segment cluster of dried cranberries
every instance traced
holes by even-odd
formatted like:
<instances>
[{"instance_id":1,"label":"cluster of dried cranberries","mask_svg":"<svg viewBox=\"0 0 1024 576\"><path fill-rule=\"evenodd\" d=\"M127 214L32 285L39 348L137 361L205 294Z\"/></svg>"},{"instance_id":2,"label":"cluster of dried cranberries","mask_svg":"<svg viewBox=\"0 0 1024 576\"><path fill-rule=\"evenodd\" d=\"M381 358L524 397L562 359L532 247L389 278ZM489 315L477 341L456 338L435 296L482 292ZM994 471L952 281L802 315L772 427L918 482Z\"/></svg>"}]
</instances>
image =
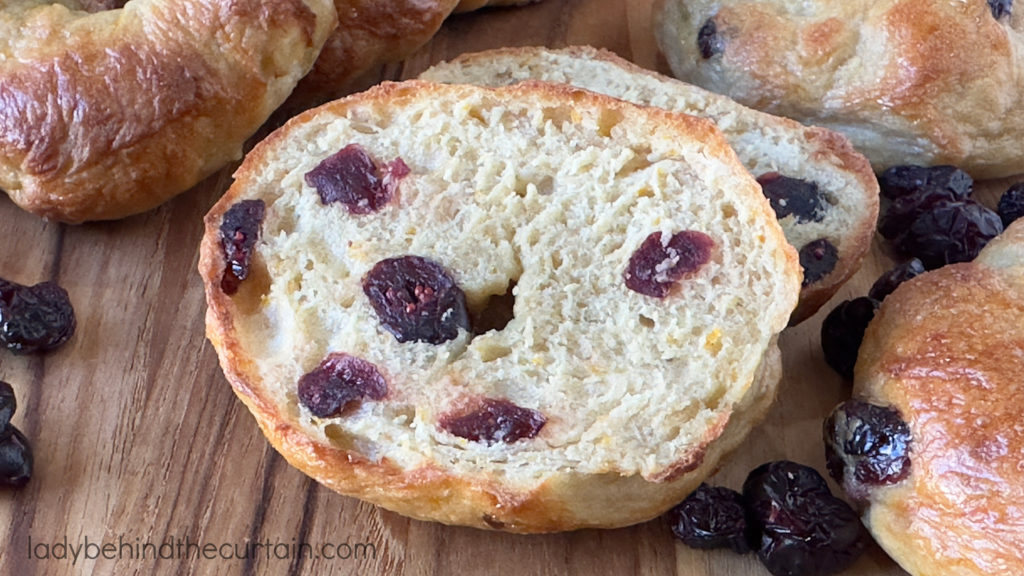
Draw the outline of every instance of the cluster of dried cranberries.
<instances>
[{"instance_id":1,"label":"cluster of dried cranberries","mask_svg":"<svg viewBox=\"0 0 1024 576\"><path fill-rule=\"evenodd\" d=\"M762 465L750 473L744 484L742 494L726 488L703 485L670 512L669 517L674 534L688 545L700 548L730 548L740 554L753 549L767 569L775 576L822 576L840 571L851 565L865 549L868 539L856 513L846 502L832 495L825 481L814 469L789 461L776 461Z\"/></svg>"}]
</instances>

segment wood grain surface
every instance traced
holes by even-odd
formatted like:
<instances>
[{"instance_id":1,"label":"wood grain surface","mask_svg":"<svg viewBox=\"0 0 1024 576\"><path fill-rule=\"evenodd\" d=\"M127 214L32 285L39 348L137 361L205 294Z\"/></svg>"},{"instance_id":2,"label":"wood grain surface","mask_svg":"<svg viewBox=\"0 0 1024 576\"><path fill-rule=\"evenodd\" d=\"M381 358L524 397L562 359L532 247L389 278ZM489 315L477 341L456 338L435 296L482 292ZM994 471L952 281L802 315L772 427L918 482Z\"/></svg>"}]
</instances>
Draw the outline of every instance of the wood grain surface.
<instances>
[{"instance_id":1,"label":"wood grain surface","mask_svg":"<svg viewBox=\"0 0 1024 576\"><path fill-rule=\"evenodd\" d=\"M73 574L606 574L767 576L754 555L695 551L675 542L664 519L617 530L521 537L414 521L327 491L291 468L271 449L222 376L215 353L204 337L204 296L196 268L203 215L230 183L231 166L153 212L116 222L69 226L46 223L0 199L0 276L25 284L54 279L69 291L78 316L78 332L66 346L46 356L17 356L0 350L0 378L14 385L20 407L13 421L33 443L36 467L34 479L21 491L0 491L0 575ZM453 17L433 41L404 63L380 70L381 79L409 78L433 63L469 51L502 46L588 44L608 48L641 65L664 70L650 31L650 0L547 0L521 9L500 9ZM824 363L818 340L822 313L782 335L785 375L779 399L767 420L711 482L738 489L750 468L770 459L788 458L824 469L819 427L825 414L850 390ZM866 265L825 311L840 300L862 294L890 262L876 244ZM896 576L904 573L875 546L846 575ZM1003 184L980 192L990 205Z\"/></svg>"}]
</instances>

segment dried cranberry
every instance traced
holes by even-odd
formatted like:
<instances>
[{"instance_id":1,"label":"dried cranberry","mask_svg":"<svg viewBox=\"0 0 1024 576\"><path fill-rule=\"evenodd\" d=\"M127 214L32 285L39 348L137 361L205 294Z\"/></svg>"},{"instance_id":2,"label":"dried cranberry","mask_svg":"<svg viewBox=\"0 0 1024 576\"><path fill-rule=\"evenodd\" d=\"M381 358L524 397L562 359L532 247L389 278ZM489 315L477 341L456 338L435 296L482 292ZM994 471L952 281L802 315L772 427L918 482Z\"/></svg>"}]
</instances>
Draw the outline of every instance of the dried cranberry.
<instances>
[{"instance_id":1,"label":"dried cranberry","mask_svg":"<svg viewBox=\"0 0 1024 576\"><path fill-rule=\"evenodd\" d=\"M342 353L332 353L317 368L301 377L298 384L298 396L301 403L308 408L313 415L322 418L332 417L341 413L349 404L366 398L376 400L383 399L387 392L387 383L375 365L363 359Z\"/></svg>"},{"instance_id":2,"label":"dried cranberry","mask_svg":"<svg viewBox=\"0 0 1024 576\"><path fill-rule=\"evenodd\" d=\"M996 213L972 199L962 200L939 200L931 208L920 215L913 223L907 233L896 242L896 247L905 253L919 258L927 269L934 269L946 264L973 260L985 245L1003 231L1002 222Z\"/></svg>"},{"instance_id":3,"label":"dried cranberry","mask_svg":"<svg viewBox=\"0 0 1024 576\"><path fill-rule=\"evenodd\" d=\"M868 297L859 297L852 300L845 301L836 306L827 316L821 325L821 343L826 363L847 380L852 380L856 361L866 328L872 319L879 305L878 301Z\"/></svg>"},{"instance_id":4,"label":"dried cranberry","mask_svg":"<svg viewBox=\"0 0 1024 576\"><path fill-rule=\"evenodd\" d=\"M782 175L777 172L769 172L758 177L757 181L761 185L763 194L767 197L778 219L782 219L793 214L798 222L819 222L823 220L825 211L825 200L818 186L815 182L790 177Z\"/></svg>"},{"instance_id":5,"label":"dried cranberry","mask_svg":"<svg viewBox=\"0 0 1024 576\"><path fill-rule=\"evenodd\" d=\"M669 512L669 519L673 532L682 542L691 547L704 549L729 548L738 553L743 554L751 550L748 540L745 504L741 494L733 490L722 487L712 487L703 483L694 492Z\"/></svg>"},{"instance_id":6,"label":"dried cranberry","mask_svg":"<svg viewBox=\"0 0 1024 576\"><path fill-rule=\"evenodd\" d=\"M709 18L700 29L697 36L697 42L701 55L705 59L709 59L716 54L724 52L724 42L717 30L717 26L714 20Z\"/></svg>"},{"instance_id":7,"label":"dried cranberry","mask_svg":"<svg viewBox=\"0 0 1024 576\"><path fill-rule=\"evenodd\" d=\"M12 487L22 487L31 479L33 464L33 460L31 448L25 436L15 427L8 425L0 431L0 485Z\"/></svg>"},{"instance_id":8,"label":"dried cranberry","mask_svg":"<svg viewBox=\"0 0 1024 576\"><path fill-rule=\"evenodd\" d=\"M686 230L675 234L668 238L660 232L650 234L632 256L624 275L625 283L628 288L638 293L657 298L663 298L668 295L675 283L685 275L695 271L709 261L714 242L710 237L699 231Z\"/></svg>"},{"instance_id":9,"label":"dried cranberry","mask_svg":"<svg viewBox=\"0 0 1024 576\"><path fill-rule=\"evenodd\" d=\"M890 167L879 178L880 191L883 197L892 200L913 196L918 196L923 193L938 192L944 197L952 199L966 199L973 191L973 179L965 172L953 166L947 165L929 167L912 165Z\"/></svg>"},{"instance_id":10,"label":"dried cranberry","mask_svg":"<svg viewBox=\"0 0 1024 576\"><path fill-rule=\"evenodd\" d=\"M834 245L826 239L822 238L811 242L802 247L799 252L799 260L803 270L803 278L802 285L806 286L821 280L833 271L838 261L838 251Z\"/></svg>"},{"instance_id":11,"label":"dried cranberry","mask_svg":"<svg viewBox=\"0 0 1024 576\"><path fill-rule=\"evenodd\" d=\"M994 18L998 20L1003 16L1007 16L1011 14L1012 8L1013 0L988 0L989 7Z\"/></svg>"},{"instance_id":12,"label":"dried cranberry","mask_svg":"<svg viewBox=\"0 0 1024 576\"><path fill-rule=\"evenodd\" d=\"M1024 181L1013 185L1003 194L998 203L997 210L1004 227L1008 227L1012 222L1020 218L1024 217Z\"/></svg>"},{"instance_id":13,"label":"dried cranberry","mask_svg":"<svg viewBox=\"0 0 1024 576\"><path fill-rule=\"evenodd\" d=\"M75 314L68 295L64 289L52 282L44 282L31 286L27 286L5 281L0 286L0 343L16 353L32 353L49 351L65 343L73 334L76 327Z\"/></svg>"},{"instance_id":14,"label":"dried cranberry","mask_svg":"<svg viewBox=\"0 0 1024 576\"><path fill-rule=\"evenodd\" d=\"M922 192L916 195L910 195L898 198L884 205L878 223L878 230L883 237L898 245L905 238L914 222L923 214L930 210L938 203L944 201L955 200L948 191L936 190Z\"/></svg>"},{"instance_id":15,"label":"dried cranberry","mask_svg":"<svg viewBox=\"0 0 1024 576\"><path fill-rule=\"evenodd\" d=\"M400 342L416 341L439 344L456 338L460 328L469 331L470 323L464 293L442 266L426 258L415 256L404 256L380 261L372 268L363 281L363 290L383 325Z\"/></svg>"},{"instance_id":16,"label":"dried cranberry","mask_svg":"<svg viewBox=\"0 0 1024 576\"><path fill-rule=\"evenodd\" d=\"M851 498L862 500L867 498L869 487L894 484L907 477L910 471L909 453L911 445L911 435L907 424L898 410L858 400L849 400L836 407L823 424L823 431L828 469L831 476L839 482Z\"/></svg>"},{"instance_id":17,"label":"dried cranberry","mask_svg":"<svg viewBox=\"0 0 1024 576\"><path fill-rule=\"evenodd\" d=\"M231 295L236 293L241 282L247 278L255 244L259 238L261 225L265 215L265 203L261 200L244 200L233 205L225 212L220 228L221 242L226 264L221 281L221 290L226 294Z\"/></svg>"},{"instance_id":18,"label":"dried cranberry","mask_svg":"<svg viewBox=\"0 0 1024 576\"><path fill-rule=\"evenodd\" d=\"M760 536L757 550L759 558L772 575L779 576L818 576L838 572L850 566L866 548L867 538L857 514L847 503L831 494L825 481L814 469L787 461L778 461L765 464L751 472L743 486L743 496L748 506L750 522Z\"/></svg>"},{"instance_id":19,"label":"dried cranberry","mask_svg":"<svg viewBox=\"0 0 1024 576\"><path fill-rule=\"evenodd\" d=\"M0 431L8 425L16 410L16 400L13 388L10 384L4 381L0 381Z\"/></svg>"},{"instance_id":20,"label":"dried cranberry","mask_svg":"<svg viewBox=\"0 0 1024 576\"><path fill-rule=\"evenodd\" d=\"M400 157L385 166L383 175L373 160L359 144L350 144L336 153L328 157L305 175L305 180L308 185L316 188L322 203L326 205L339 201L353 214L366 214L379 210L391 200L400 180L409 173L409 168Z\"/></svg>"},{"instance_id":21,"label":"dried cranberry","mask_svg":"<svg viewBox=\"0 0 1024 576\"><path fill-rule=\"evenodd\" d=\"M518 406L506 400L489 398L483 400L480 405L471 411L457 415L451 414L443 416L439 421L440 427L454 435L474 442L497 443L512 443L522 439L529 439L535 437L546 423L546 418L538 411Z\"/></svg>"},{"instance_id":22,"label":"dried cranberry","mask_svg":"<svg viewBox=\"0 0 1024 576\"><path fill-rule=\"evenodd\" d=\"M897 288L900 284L925 272L925 268L919 258L913 258L897 266L880 276L874 283L870 289L868 295L869 297L878 301L882 301Z\"/></svg>"}]
</instances>

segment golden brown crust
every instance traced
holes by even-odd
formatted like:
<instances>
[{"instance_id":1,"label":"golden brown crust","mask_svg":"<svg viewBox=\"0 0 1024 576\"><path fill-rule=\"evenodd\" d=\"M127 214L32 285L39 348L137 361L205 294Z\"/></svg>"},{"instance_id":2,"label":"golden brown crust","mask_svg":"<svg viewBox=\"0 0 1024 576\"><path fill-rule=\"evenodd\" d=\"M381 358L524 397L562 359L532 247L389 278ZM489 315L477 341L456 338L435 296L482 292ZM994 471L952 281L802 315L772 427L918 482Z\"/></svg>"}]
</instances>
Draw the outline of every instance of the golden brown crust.
<instances>
[{"instance_id":1,"label":"golden brown crust","mask_svg":"<svg viewBox=\"0 0 1024 576\"><path fill-rule=\"evenodd\" d=\"M381 65L398 62L426 43L437 31L444 20L458 4L458 0L334 0L340 24L326 42L312 70L300 83L285 107L290 110L304 109L345 95L353 89L364 74Z\"/></svg>"},{"instance_id":2,"label":"golden brown crust","mask_svg":"<svg viewBox=\"0 0 1024 576\"><path fill-rule=\"evenodd\" d=\"M23 208L50 219L68 222L117 218L146 210L185 190L241 154L241 145L283 100L311 63L334 23L333 7L325 0L238 1L188 0L133 0L122 9L93 14L73 12L57 4L32 7L8 14L3 24L13 30L32 30L43 42L22 38L0 64L0 186Z\"/></svg>"},{"instance_id":3,"label":"golden brown crust","mask_svg":"<svg viewBox=\"0 0 1024 576\"><path fill-rule=\"evenodd\" d=\"M615 527L653 518L691 491L768 411L782 369L777 346L773 339L755 379L737 407L723 412L719 425L708 431L703 445L695 447L692 453L681 455L677 466L669 466L671 478L644 479L640 474L624 476L617 473L587 474L565 471L528 490L519 490L484 469L473 475L457 474L429 465L406 471L384 458L373 462L354 450L321 443L309 437L269 394L255 365L248 358L235 333L236 316L242 315L238 298L225 295L219 287L225 264L219 238L219 227L225 212L253 187L279 140L287 139L289 126L310 122L321 116L344 116L346 108L368 102L387 102L396 105L404 98L441 97L438 87L421 81L396 84L386 83L366 93L334 102L300 115L256 146L236 173L236 183L206 216L199 265L207 296L207 335L218 352L223 371L238 396L252 412L269 441L295 466L332 489L373 503L409 516L455 524L519 532L546 532L587 527ZM540 100L554 98L592 105L598 97L602 106L628 112L628 105L568 87L529 83L504 90L509 93ZM671 124L701 136L708 154L732 156L731 151L709 121L661 112L660 124ZM795 253L788 248L779 257L794 285L798 279ZM783 311L770 321L781 330L787 314ZM770 209L764 201L759 218L770 220ZM466 89L462 87L445 87L448 92ZM616 506L604 504L614 497Z\"/></svg>"},{"instance_id":4,"label":"golden brown crust","mask_svg":"<svg viewBox=\"0 0 1024 576\"><path fill-rule=\"evenodd\" d=\"M856 370L856 394L873 402L898 407L909 425L913 439L910 476L897 486L874 491L865 520L882 546L913 575L942 574L968 575L1024 573L1024 509L1019 505L1024 498L1024 427L1020 426L1024 403L1024 221L1008 229L1005 237L986 248L978 262L948 266L905 283L887 298L865 335Z\"/></svg>"},{"instance_id":5,"label":"golden brown crust","mask_svg":"<svg viewBox=\"0 0 1024 576\"><path fill-rule=\"evenodd\" d=\"M399 62L427 43L436 33L446 18L454 12L462 13L493 6L519 6L540 1L532 0L334 0L339 20L339 26L328 39L312 70L299 84L285 106L286 111L298 111L341 97L377 81L364 77L380 66Z\"/></svg>"},{"instance_id":6,"label":"golden brown crust","mask_svg":"<svg viewBox=\"0 0 1024 576\"><path fill-rule=\"evenodd\" d=\"M997 20L986 0L951 2L943 0L907 0L827 2L810 5L765 0L696 1L660 0L655 10L660 44L676 74L756 108L845 132L879 171L894 164L956 164L978 178L1000 177L1024 172L1024 154L1015 143L1024 131L1021 97L1024 92L1024 17L1016 11ZM696 39L698 32L710 19L716 26L723 51L708 58L701 56Z\"/></svg>"}]
</instances>

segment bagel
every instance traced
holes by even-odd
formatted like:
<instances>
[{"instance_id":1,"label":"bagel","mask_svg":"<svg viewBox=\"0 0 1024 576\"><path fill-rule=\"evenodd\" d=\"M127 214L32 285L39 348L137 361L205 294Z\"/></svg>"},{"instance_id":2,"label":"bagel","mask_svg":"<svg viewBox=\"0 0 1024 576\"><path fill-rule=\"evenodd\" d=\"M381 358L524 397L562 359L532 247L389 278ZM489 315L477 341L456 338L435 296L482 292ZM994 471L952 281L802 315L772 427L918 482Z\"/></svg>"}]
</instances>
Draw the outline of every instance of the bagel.
<instances>
[{"instance_id":1,"label":"bagel","mask_svg":"<svg viewBox=\"0 0 1024 576\"><path fill-rule=\"evenodd\" d=\"M340 97L378 82L381 77L373 74L379 66L400 62L428 42L436 33L446 18L454 12L461 13L492 6L520 6L540 0L334 0L340 24L328 39L312 70L300 82L284 107L285 113L289 115Z\"/></svg>"},{"instance_id":2,"label":"bagel","mask_svg":"<svg viewBox=\"0 0 1024 576\"><path fill-rule=\"evenodd\" d=\"M1024 172L1024 150L1019 146L1024 130L1024 11L1011 10L1012 2L1001 0L836 0L816 2L792 2L777 0L657 0L653 9L656 38L674 74L680 78L731 97L748 106L845 133L879 172L894 165L957 165L976 178L1002 177Z\"/></svg>"},{"instance_id":3,"label":"bagel","mask_svg":"<svg viewBox=\"0 0 1024 576\"><path fill-rule=\"evenodd\" d=\"M829 468L851 496L864 507L863 520L879 544L911 575L977 576L995 574L1024 574L1024 427L1020 422L1024 407L1024 245L1024 221L1018 221L986 246L973 262L953 264L908 280L887 296L867 329L856 364L854 395L859 402L840 405L825 425L825 441L831 454Z\"/></svg>"},{"instance_id":4,"label":"bagel","mask_svg":"<svg viewBox=\"0 0 1024 576\"><path fill-rule=\"evenodd\" d=\"M340 24L327 40L310 73L302 79L284 108L287 113L294 113L345 95L362 84L370 85L380 78L363 78L377 67L402 60L430 40L460 0L334 0Z\"/></svg>"},{"instance_id":5,"label":"bagel","mask_svg":"<svg viewBox=\"0 0 1024 576\"><path fill-rule=\"evenodd\" d=\"M190 187L240 155L243 143L286 98L311 65L337 20L331 0L133 0L126 3L100 0L81 5L73 0L61 2L4 1L0 19L0 186L18 206L45 218L70 223L118 218L150 209Z\"/></svg>"},{"instance_id":6,"label":"bagel","mask_svg":"<svg viewBox=\"0 0 1024 576\"><path fill-rule=\"evenodd\" d=\"M673 111L710 118L721 129L743 164L756 176L764 178L776 174L809 184L817 199L809 216L792 209L780 208L780 222L788 240L796 247L806 268L800 302L790 321L795 324L811 316L859 269L873 237L879 206L878 184L867 160L840 134L751 110L729 99L636 66L608 51L579 46L556 50L536 47L499 49L463 55L449 62L436 65L420 74L422 79L452 83L465 82L486 85L504 85L528 79L565 83L643 105L654 105ZM808 255L824 243L833 248L835 258L825 267Z\"/></svg>"},{"instance_id":7,"label":"bagel","mask_svg":"<svg viewBox=\"0 0 1024 576\"><path fill-rule=\"evenodd\" d=\"M570 87L536 83L493 89L412 81L386 84L301 114L254 148L236 173L234 184L206 216L199 266L207 296L207 333L227 378L271 442L290 463L330 488L412 517L520 533L625 525L650 519L676 503L714 470L724 453L738 444L770 404L779 375L776 339L796 304L802 275L768 203L716 128L707 120L634 105Z\"/></svg>"}]
</instances>

